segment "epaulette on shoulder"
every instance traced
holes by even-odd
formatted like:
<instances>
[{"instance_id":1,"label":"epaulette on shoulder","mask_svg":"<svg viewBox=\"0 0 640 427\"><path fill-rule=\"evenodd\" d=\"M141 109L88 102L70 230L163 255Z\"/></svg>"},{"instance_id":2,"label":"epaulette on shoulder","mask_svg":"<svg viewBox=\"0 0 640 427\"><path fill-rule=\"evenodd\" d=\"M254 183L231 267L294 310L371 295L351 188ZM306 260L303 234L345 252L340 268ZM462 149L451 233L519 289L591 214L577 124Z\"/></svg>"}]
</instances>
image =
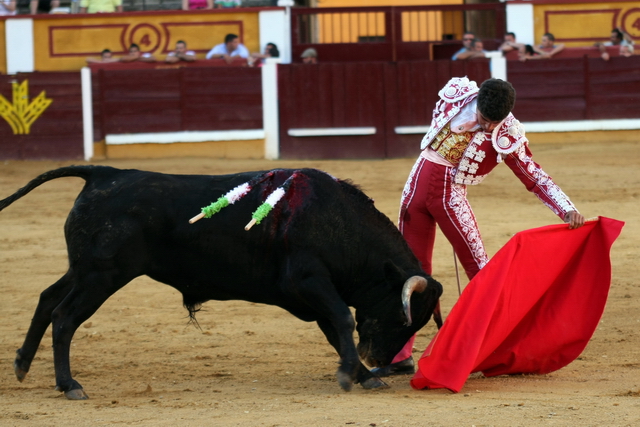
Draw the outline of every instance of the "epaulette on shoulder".
<instances>
[{"instance_id":1,"label":"epaulette on shoulder","mask_svg":"<svg viewBox=\"0 0 640 427\"><path fill-rule=\"evenodd\" d=\"M507 155L512 153L526 141L524 126L510 113L505 120L498 126L497 126L492 135L492 143L494 148L498 153Z\"/></svg>"},{"instance_id":2,"label":"epaulette on shoulder","mask_svg":"<svg viewBox=\"0 0 640 427\"><path fill-rule=\"evenodd\" d=\"M439 97L444 101L448 103L454 103L478 92L479 89L475 81L471 81L466 77L461 78L452 78L438 93Z\"/></svg>"}]
</instances>

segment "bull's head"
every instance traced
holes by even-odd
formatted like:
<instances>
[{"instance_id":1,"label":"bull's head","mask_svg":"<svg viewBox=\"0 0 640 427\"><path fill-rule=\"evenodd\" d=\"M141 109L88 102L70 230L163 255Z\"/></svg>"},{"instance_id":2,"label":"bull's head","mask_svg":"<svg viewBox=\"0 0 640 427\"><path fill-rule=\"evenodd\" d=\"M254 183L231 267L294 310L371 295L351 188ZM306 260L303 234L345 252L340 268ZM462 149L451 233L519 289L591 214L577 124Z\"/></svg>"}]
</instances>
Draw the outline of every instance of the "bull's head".
<instances>
[{"instance_id":1,"label":"bull's head","mask_svg":"<svg viewBox=\"0 0 640 427\"><path fill-rule=\"evenodd\" d=\"M412 335L425 326L432 315L442 293L442 285L431 277L413 276L406 280L401 293L397 292L379 300L365 308L358 308L356 312L357 330L359 335L358 354L371 367L388 365Z\"/></svg>"}]
</instances>

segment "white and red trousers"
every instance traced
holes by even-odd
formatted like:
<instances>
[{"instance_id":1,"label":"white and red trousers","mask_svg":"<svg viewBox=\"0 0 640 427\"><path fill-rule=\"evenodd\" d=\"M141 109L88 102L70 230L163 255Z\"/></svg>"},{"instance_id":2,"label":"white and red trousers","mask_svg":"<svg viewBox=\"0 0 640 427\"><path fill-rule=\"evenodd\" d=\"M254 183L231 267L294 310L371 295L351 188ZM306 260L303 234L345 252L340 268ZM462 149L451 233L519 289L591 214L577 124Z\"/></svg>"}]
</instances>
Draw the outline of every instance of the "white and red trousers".
<instances>
[{"instance_id":1,"label":"white and red trousers","mask_svg":"<svg viewBox=\"0 0 640 427\"><path fill-rule=\"evenodd\" d=\"M473 278L489 260L480 235L475 216L467 199L467 186L453 183L452 167L435 163L419 156L408 178L403 191L399 216L399 229L420 262L423 269L427 274L432 274L432 260L437 224L452 246L469 279ZM398 355L393 359L392 363L406 359L411 356L414 338L412 338Z\"/></svg>"}]
</instances>

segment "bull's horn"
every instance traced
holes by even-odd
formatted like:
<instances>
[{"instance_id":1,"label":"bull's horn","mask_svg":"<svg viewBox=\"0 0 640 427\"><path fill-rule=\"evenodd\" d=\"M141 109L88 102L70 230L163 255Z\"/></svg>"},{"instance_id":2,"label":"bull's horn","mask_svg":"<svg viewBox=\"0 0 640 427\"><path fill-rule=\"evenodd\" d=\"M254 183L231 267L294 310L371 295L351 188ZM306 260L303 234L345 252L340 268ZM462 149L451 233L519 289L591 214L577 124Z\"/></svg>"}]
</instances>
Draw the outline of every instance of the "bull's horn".
<instances>
[{"instance_id":1,"label":"bull's horn","mask_svg":"<svg viewBox=\"0 0 640 427\"><path fill-rule=\"evenodd\" d=\"M402 299L404 311L405 315L407 319L407 326L411 325L412 321L410 305L410 300L411 296L414 291L422 292L426 289L427 285L427 281L424 277L418 276L411 276L405 283L403 287L402 295Z\"/></svg>"}]
</instances>

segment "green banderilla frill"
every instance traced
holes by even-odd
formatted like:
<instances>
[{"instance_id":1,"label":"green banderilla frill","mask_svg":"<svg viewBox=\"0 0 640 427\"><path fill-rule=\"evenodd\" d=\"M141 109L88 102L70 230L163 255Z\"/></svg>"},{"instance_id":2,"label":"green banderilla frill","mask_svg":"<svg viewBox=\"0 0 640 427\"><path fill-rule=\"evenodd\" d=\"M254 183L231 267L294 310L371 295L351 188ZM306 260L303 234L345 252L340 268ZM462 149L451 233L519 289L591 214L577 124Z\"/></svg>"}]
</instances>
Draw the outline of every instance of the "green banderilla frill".
<instances>
[{"instance_id":1,"label":"green banderilla frill","mask_svg":"<svg viewBox=\"0 0 640 427\"><path fill-rule=\"evenodd\" d=\"M265 202L252 214L252 218L255 220L256 224L260 224L260 223L269 213L273 208L273 206L266 202Z\"/></svg>"},{"instance_id":2,"label":"green banderilla frill","mask_svg":"<svg viewBox=\"0 0 640 427\"><path fill-rule=\"evenodd\" d=\"M217 201L206 207L202 208L202 212L205 218L210 218L210 217L229 205L229 201L225 196L221 196Z\"/></svg>"}]
</instances>

